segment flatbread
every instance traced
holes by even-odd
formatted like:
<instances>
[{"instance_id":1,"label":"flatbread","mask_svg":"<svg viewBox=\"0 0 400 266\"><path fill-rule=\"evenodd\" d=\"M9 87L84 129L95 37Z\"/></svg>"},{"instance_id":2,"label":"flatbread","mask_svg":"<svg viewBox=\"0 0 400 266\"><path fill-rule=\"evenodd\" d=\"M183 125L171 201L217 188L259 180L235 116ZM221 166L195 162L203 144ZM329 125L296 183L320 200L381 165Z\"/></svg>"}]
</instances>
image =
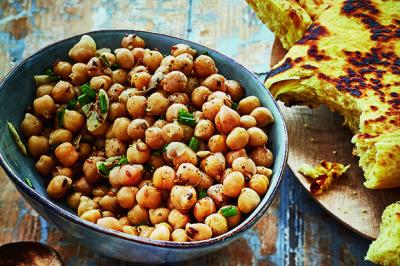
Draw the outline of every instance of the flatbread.
<instances>
[{"instance_id":1,"label":"flatbread","mask_svg":"<svg viewBox=\"0 0 400 266\"><path fill-rule=\"evenodd\" d=\"M308 29L303 37L290 49L285 57L270 72L264 86L270 89L274 96L289 105L299 104L314 107L325 104L333 111L339 112L345 119L345 123L355 134L352 141L355 145L354 154L360 156L360 165L365 174L365 186L371 189L400 187L400 23L400 1L392 0L333 0Z\"/></svg>"}]
</instances>

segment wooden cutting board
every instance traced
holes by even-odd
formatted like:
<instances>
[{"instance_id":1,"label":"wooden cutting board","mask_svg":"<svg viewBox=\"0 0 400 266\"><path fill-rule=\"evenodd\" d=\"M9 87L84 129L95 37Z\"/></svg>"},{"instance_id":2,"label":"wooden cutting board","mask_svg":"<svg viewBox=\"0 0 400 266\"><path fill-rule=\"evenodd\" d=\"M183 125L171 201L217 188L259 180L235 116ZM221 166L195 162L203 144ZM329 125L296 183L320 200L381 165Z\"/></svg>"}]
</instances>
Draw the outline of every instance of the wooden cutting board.
<instances>
[{"instance_id":1,"label":"wooden cutting board","mask_svg":"<svg viewBox=\"0 0 400 266\"><path fill-rule=\"evenodd\" d=\"M351 165L350 169L326 192L318 196L310 195L333 216L345 225L363 236L374 240L378 235L381 215L385 207L391 203L400 200L400 189L382 190L368 190L363 185L364 178L362 170L358 166L358 158L352 155L351 131L342 126L343 120L338 114L330 112L325 106L312 110L307 107L296 106L289 108L280 103L288 128L289 142L289 153L288 164L302 185L309 191L311 181L296 171L304 163L314 165L323 160ZM286 53L280 42L276 40L273 47L271 57L271 66L277 63Z\"/></svg>"}]
</instances>

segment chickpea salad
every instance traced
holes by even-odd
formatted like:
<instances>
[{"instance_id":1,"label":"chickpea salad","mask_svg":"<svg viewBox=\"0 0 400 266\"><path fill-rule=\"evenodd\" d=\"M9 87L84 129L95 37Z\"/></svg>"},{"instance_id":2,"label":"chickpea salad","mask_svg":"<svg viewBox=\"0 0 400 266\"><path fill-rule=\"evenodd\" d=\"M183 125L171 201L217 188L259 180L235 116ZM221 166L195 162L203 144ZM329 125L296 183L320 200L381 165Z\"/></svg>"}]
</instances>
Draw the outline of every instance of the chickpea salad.
<instances>
[{"instance_id":1,"label":"chickpea salad","mask_svg":"<svg viewBox=\"0 0 400 266\"><path fill-rule=\"evenodd\" d=\"M50 198L64 202L75 211L80 218L110 229L155 240L183 242L204 240L221 235L241 223L259 204L269 187L269 179L272 175L273 153L267 148L268 138L268 126L274 122L271 112L260 104L256 96L245 96L245 89L237 82L220 75L213 59L207 54L200 54L185 43L171 46L170 55L164 55L156 49L146 49L145 41L137 35L126 33L121 42L121 47L112 51L107 48L98 49L94 40L86 34L68 51L69 61L55 61L53 67L34 77L36 85L36 96L32 104L28 107L20 128L24 138L20 138L15 127L9 123L9 128L21 152L36 159L36 170L43 178ZM32 187L30 179L24 180Z\"/></svg>"}]
</instances>

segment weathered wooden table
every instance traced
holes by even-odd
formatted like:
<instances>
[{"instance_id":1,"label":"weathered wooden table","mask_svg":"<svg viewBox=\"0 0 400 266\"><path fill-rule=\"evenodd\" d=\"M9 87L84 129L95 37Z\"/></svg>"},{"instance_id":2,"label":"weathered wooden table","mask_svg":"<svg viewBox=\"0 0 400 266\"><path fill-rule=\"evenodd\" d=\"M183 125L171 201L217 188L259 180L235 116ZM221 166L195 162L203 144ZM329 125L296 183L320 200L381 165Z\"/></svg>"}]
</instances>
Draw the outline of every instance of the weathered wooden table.
<instances>
[{"instance_id":1,"label":"weathered wooden table","mask_svg":"<svg viewBox=\"0 0 400 266\"><path fill-rule=\"evenodd\" d=\"M261 77L267 71L271 47L274 39L273 35L257 18L243 0L156 0L109 1L101 0L85 1L65 0L50 0L14 1L0 1L0 78L4 76L14 64L43 46L57 40L82 32L99 29L139 29L169 34L185 38L216 49L240 62ZM196 260L183 263L198 265L210 264L215 265L358 265L365 263L363 258L370 242L358 236L344 227L332 218L318 205L311 199L294 177L288 168L279 194L270 210L248 233L225 249ZM59 232L34 212L20 196L3 171L0 171L0 245L11 241L28 240L38 241L51 245L60 253L67 265L129 265L96 254L85 248L70 242Z\"/></svg>"}]
</instances>

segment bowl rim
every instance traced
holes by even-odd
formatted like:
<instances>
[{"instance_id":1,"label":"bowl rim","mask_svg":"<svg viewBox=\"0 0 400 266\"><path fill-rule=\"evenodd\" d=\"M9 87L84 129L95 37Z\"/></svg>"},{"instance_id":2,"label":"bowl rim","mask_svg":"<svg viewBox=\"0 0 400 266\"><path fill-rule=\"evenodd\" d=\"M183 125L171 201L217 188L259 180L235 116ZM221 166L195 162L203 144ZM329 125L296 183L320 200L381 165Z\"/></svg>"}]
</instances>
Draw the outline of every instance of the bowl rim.
<instances>
[{"instance_id":1,"label":"bowl rim","mask_svg":"<svg viewBox=\"0 0 400 266\"><path fill-rule=\"evenodd\" d=\"M237 226L222 235L205 240L192 242L180 242L153 240L128 234L103 227L82 219L75 214L69 212L44 197L34 189L30 187L14 173L11 166L6 163L3 153L0 150L0 164L13 183L32 199L41 205L50 209L54 215L59 215L68 221L89 230L130 241L136 242L140 244L145 244L162 248L168 248L189 249L210 246L225 241L234 237L245 231L255 224L265 213L275 198L282 181L287 162L288 154L288 136L286 124L283 114L278 104L269 91L266 88L265 91L271 98L273 103L277 109L281 121L283 126L284 152L283 163L279 166L276 178L278 179L276 185L273 189L271 195L257 213L253 212L248 218ZM35 56L51 47L56 46L66 41L86 35L108 33L113 32L141 34L142 33L175 39L177 41L181 41L199 46L220 56L231 63L239 65L247 74L252 76L258 85L265 88L261 81L249 70L235 60L209 47L178 37L166 34L141 30L127 29L109 29L105 30L96 30L74 35L52 43L41 48L22 60L11 69L0 83L0 90L3 89L3 85L14 73L18 68L30 59ZM68 233L62 230L64 233Z\"/></svg>"}]
</instances>

